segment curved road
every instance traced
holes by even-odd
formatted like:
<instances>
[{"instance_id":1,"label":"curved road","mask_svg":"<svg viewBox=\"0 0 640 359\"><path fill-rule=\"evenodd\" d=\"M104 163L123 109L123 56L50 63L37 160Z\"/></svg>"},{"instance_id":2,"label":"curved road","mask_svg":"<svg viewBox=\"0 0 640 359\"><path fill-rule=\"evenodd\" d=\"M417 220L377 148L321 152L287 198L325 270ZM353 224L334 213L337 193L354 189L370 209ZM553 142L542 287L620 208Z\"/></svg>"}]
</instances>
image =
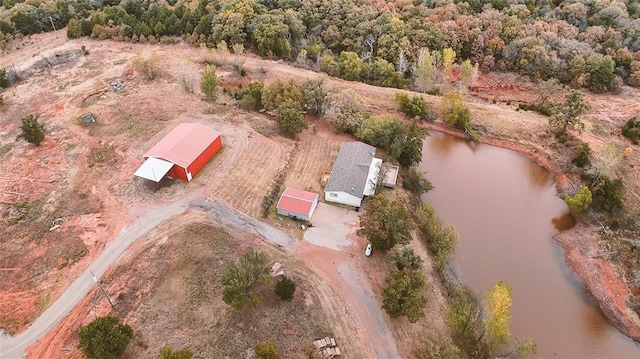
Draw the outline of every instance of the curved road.
<instances>
[{"instance_id":1,"label":"curved road","mask_svg":"<svg viewBox=\"0 0 640 359\"><path fill-rule=\"evenodd\" d=\"M199 208L207 212L220 223L253 230L271 242L284 248L291 249L295 244L295 239L283 232L236 211L218 202L212 202L200 198L196 199L186 199L159 206L153 206L130 226L123 229L115 240L109 243L96 259L67 289L61 296L38 317L25 331L14 336L0 336L0 359L24 359L26 348L38 340L55 326L87 295L95 283L89 271L92 270L97 277L101 277L108 267L113 263L136 241L163 221L185 211L190 208Z\"/></svg>"}]
</instances>

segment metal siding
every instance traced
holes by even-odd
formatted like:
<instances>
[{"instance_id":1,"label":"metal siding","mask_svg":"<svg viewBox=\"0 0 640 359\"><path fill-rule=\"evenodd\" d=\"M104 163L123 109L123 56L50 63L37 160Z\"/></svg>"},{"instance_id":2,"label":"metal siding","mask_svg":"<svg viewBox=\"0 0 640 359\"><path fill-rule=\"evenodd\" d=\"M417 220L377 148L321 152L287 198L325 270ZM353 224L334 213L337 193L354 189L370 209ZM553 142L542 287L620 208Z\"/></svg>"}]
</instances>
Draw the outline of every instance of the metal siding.
<instances>
[{"instance_id":1,"label":"metal siding","mask_svg":"<svg viewBox=\"0 0 640 359\"><path fill-rule=\"evenodd\" d=\"M294 217L294 216L298 219L300 219L308 221L310 220L310 217L296 213L282 210L278 209L276 213L285 216Z\"/></svg>"},{"instance_id":2,"label":"metal siding","mask_svg":"<svg viewBox=\"0 0 640 359\"><path fill-rule=\"evenodd\" d=\"M202 169L217 153L222 147L222 143L221 136L218 136L187 168L191 173L194 178ZM185 180L186 178L186 172L185 174Z\"/></svg>"},{"instance_id":3,"label":"metal siding","mask_svg":"<svg viewBox=\"0 0 640 359\"><path fill-rule=\"evenodd\" d=\"M344 192L332 191L325 191L325 201L343 204L356 207L361 207L361 200L357 197L351 195ZM329 193L333 193L337 194L337 197L333 197L329 196Z\"/></svg>"}]
</instances>

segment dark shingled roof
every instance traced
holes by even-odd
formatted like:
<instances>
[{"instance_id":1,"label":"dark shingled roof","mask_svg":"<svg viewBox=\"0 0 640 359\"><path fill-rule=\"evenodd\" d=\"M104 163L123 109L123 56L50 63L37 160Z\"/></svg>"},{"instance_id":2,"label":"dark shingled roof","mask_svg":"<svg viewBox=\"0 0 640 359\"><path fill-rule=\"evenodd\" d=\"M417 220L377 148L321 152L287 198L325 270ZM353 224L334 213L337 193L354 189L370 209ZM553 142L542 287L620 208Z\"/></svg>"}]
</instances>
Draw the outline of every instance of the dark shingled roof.
<instances>
[{"instance_id":1,"label":"dark shingled roof","mask_svg":"<svg viewBox=\"0 0 640 359\"><path fill-rule=\"evenodd\" d=\"M366 144L361 142L346 142L342 144L324 191L340 191L348 193L362 199L367 181L370 166L375 155L375 147Z\"/></svg>"}]
</instances>

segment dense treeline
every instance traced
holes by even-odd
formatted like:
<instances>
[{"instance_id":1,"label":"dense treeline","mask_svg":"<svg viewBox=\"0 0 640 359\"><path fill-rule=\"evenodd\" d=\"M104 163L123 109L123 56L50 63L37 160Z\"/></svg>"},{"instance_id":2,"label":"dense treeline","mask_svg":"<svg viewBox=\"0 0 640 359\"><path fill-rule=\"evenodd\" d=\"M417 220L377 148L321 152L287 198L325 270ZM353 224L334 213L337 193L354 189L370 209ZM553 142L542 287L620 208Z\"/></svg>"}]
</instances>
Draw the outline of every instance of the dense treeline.
<instances>
[{"instance_id":1,"label":"dense treeline","mask_svg":"<svg viewBox=\"0 0 640 359\"><path fill-rule=\"evenodd\" d=\"M382 2L374 0L234 0L209 1L152 0L96 1L47 0L39 1L4 0L0 15L0 43L18 33L29 34L51 30L51 22L58 28L69 24L69 37L87 36L133 41L160 41L163 37L182 36L189 42L213 47L223 41L229 45L241 43L263 56L287 59L305 65L316 66L330 74L383 86L406 87L414 76L416 66L430 50L437 53L448 47L454 51L458 64L467 59L479 65L482 71L513 71L539 79L557 78L561 82L575 86L584 86L595 92L615 90L623 81L632 86L640 86L640 5L639 1L593 0L544 1L536 0L439 0ZM438 67L443 60L441 56L429 56L428 60Z\"/></svg>"}]
</instances>

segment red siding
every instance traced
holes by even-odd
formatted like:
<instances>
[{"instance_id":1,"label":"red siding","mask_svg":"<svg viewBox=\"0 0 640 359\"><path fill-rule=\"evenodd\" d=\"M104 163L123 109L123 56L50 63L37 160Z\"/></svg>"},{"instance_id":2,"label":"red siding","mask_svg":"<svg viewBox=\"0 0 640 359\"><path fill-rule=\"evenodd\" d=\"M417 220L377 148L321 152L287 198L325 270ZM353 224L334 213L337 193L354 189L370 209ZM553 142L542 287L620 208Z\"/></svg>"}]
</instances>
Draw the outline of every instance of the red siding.
<instances>
[{"instance_id":1,"label":"red siding","mask_svg":"<svg viewBox=\"0 0 640 359\"><path fill-rule=\"evenodd\" d=\"M222 140L221 136L219 136L191 163L187 169L191 172L192 177L195 177L200 171L217 153L222 147ZM183 173L184 177L183 179L187 180L186 173Z\"/></svg>"}]
</instances>

